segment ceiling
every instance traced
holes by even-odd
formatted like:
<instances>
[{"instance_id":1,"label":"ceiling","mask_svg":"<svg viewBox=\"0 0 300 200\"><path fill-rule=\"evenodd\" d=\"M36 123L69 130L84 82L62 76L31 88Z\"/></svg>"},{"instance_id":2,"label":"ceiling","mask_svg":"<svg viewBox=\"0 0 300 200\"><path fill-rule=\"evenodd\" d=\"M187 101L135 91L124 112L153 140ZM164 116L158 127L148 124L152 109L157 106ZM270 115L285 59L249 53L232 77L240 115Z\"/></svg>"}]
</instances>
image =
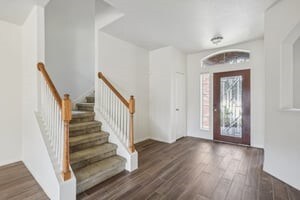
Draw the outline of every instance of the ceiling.
<instances>
[{"instance_id":1,"label":"ceiling","mask_svg":"<svg viewBox=\"0 0 300 200\"><path fill-rule=\"evenodd\" d=\"M104 0L125 15L123 17L104 27L102 31L145 48L151 50L170 45L189 53L208 49L230 45L263 37L264 31L264 13L266 9L274 4L278 0ZM225 39L217 46L212 44L210 39L217 35L222 35Z\"/></svg>"},{"instance_id":2,"label":"ceiling","mask_svg":"<svg viewBox=\"0 0 300 200\"><path fill-rule=\"evenodd\" d=\"M0 0L0 20L6 21L12 23L19 25L22 25L30 12L33 6L37 4L40 5L44 6L48 1L49 0Z\"/></svg>"},{"instance_id":3,"label":"ceiling","mask_svg":"<svg viewBox=\"0 0 300 200\"><path fill-rule=\"evenodd\" d=\"M95 3L95 10L96 16L95 14L96 21L95 19L96 25L95 23L96 28L100 29L107 25L124 16L124 14L119 11L106 2L102 0L97 0Z\"/></svg>"}]
</instances>

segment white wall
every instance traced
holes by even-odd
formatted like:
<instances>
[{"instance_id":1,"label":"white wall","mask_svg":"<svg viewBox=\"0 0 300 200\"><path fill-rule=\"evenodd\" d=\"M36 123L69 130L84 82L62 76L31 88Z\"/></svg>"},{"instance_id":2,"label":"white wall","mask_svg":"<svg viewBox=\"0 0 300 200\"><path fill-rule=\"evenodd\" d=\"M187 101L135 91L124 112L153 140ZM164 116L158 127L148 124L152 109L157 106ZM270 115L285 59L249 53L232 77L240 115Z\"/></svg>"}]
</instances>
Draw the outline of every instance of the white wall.
<instances>
[{"instance_id":1,"label":"white wall","mask_svg":"<svg viewBox=\"0 0 300 200\"><path fill-rule=\"evenodd\" d=\"M94 76L95 42L94 34L95 18L95 0L63 0L51 0L47 6L45 12L46 34L46 67L50 75L60 94L69 93L73 100L90 90L94 85Z\"/></svg>"},{"instance_id":2,"label":"white wall","mask_svg":"<svg viewBox=\"0 0 300 200\"><path fill-rule=\"evenodd\" d=\"M137 142L148 138L149 128L148 129L149 111L149 103L148 99L149 91L149 55L147 50L121 40L100 31L98 33L98 66L97 70L103 72L103 73L121 93L125 98L129 99L130 95L134 95L136 100L136 110L134 122L135 124L135 142Z\"/></svg>"},{"instance_id":3,"label":"white wall","mask_svg":"<svg viewBox=\"0 0 300 200\"><path fill-rule=\"evenodd\" d=\"M300 14L299 10L300 6L300 1L296 0L290 0L288 1L281 1L276 5L267 11L265 15L265 41L266 89L266 126L265 149L265 155L264 170L275 176L300 190L300 175L299 171L300 165L300 158L299 154L300 150L300 111L287 111L280 109L280 74L281 52L282 42L300 21Z\"/></svg>"},{"instance_id":4,"label":"white wall","mask_svg":"<svg viewBox=\"0 0 300 200\"><path fill-rule=\"evenodd\" d=\"M294 107L300 109L300 90L299 92L300 84L300 48L300 35L299 38L294 45L294 53L293 57L294 57L293 77L294 75L293 80L294 84L293 85L293 101Z\"/></svg>"},{"instance_id":5,"label":"white wall","mask_svg":"<svg viewBox=\"0 0 300 200\"><path fill-rule=\"evenodd\" d=\"M22 95L21 64L22 64L21 49L22 42L21 41L21 27L13 24L2 21L0 21L0 66L1 70L0 77L0 90L1 92L0 105L2 105L1 111L0 122L0 166L10 163L18 161L21 159L21 144L22 140L21 121L21 109Z\"/></svg>"},{"instance_id":6,"label":"white wall","mask_svg":"<svg viewBox=\"0 0 300 200\"><path fill-rule=\"evenodd\" d=\"M165 142L171 143L175 141L176 137L175 132L173 128L175 124L174 125L175 105L175 73L179 72L185 75L186 73L186 57L183 53L172 47L167 47L156 50L150 52L150 60L149 97L150 109L149 107L150 114L149 112L150 120L149 122L150 126L150 135L153 139ZM186 121L186 117L184 117L184 122Z\"/></svg>"},{"instance_id":7,"label":"white wall","mask_svg":"<svg viewBox=\"0 0 300 200\"><path fill-rule=\"evenodd\" d=\"M211 118L210 123L210 131L200 130L200 74L204 72L215 73L213 72L228 71L251 68L251 145L255 147L259 147L263 148L264 144L264 134L265 130L264 123L264 101L265 97L264 82L265 75L264 64L264 44L263 40L258 40L224 48L216 49L202 52L195 54L188 55L187 74L187 97L188 101L187 120L187 129L188 135L208 139L213 139L212 107L210 110L210 114ZM245 65L225 66L201 69L201 60L206 57L214 53L221 51L227 50L230 49L238 49L250 51L251 61ZM210 105L213 104L212 94L210 100ZM212 90L212 83L211 85L211 92ZM212 82L212 76L211 78L211 84Z\"/></svg>"}]
</instances>

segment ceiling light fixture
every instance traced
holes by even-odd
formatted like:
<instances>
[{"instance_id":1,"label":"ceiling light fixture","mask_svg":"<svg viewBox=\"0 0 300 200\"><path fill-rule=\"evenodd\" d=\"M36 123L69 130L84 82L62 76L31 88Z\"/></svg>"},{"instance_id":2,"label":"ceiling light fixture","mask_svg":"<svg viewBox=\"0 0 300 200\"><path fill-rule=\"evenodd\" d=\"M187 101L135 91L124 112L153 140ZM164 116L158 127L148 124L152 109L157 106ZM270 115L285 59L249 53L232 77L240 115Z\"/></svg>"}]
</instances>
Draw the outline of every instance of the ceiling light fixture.
<instances>
[{"instance_id":1,"label":"ceiling light fixture","mask_svg":"<svg viewBox=\"0 0 300 200\"><path fill-rule=\"evenodd\" d=\"M223 37L221 36L215 36L217 37L213 37L211 40L211 41L214 45L218 45L223 39Z\"/></svg>"}]
</instances>

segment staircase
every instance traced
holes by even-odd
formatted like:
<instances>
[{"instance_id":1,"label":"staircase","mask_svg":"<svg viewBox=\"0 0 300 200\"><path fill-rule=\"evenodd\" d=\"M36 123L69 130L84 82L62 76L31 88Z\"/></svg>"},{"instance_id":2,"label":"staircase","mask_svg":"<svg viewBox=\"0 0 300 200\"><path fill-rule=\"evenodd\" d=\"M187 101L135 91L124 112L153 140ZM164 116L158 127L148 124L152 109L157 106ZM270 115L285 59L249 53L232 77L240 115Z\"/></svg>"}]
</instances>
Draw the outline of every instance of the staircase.
<instances>
[{"instance_id":1,"label":"staircase","mask_svg":"<svg viewBox=\"0 0 300 200\"><path fill-rule=\"evenodd\" d=\"M95 121L94 104L95 100L94 96L88 96L86 99L86 103L80 103L76 104L77 110L72 112L72 118L69 129L70 135L70 162L77 180L77 194L81 193L90 188L123 171L124 172L126 160L116 154L117 149L117 145L108 142L109 134L101 130L101 122Z\"/></svg>"},{"instance_id":2,"label":"staircase","mask_svg":"<svg viewBox=\"0 0 300 200\"><path fill-rule=\"evenodd\" d=\"M77 194L81 193L117 174L125 170L125 168L130 171L137 169L138 165L137 154L134 144L134 125L135 99L133 95L127 100L123 97L101 72L98 73L97 88L99 98L97 104L101 118L114 134L112 138L116 144L109 143L109 134L101 130L102 123L95 120L94 106L95 102L94 96L86 96L86 103L80 103L76 104L77 110L72 112L72 103L69 95L67 94L60 96L43 63L38 63L37 68L39 72L38 109L38 113L40 120L40 127L43 133L43 138L47 144L47 149L53 166L56 172L60 172L61 180L66 184L65 188L69 188L69 193L75 196L75 189ZM116 155L117 147L120 147L119 152L123 157ZM75 186L74 174L76 178L77 185Z\"/></svg>"}]
</instances>

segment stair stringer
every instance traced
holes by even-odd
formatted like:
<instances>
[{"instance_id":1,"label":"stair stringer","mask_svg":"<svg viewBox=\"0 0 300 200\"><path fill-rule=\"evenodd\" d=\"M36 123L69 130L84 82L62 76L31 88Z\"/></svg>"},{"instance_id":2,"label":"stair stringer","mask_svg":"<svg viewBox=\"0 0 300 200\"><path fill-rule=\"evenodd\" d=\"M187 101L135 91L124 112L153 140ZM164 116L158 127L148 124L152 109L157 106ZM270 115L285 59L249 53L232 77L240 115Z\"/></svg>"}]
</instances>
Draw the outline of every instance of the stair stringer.
<instances>
[{"instance_id":1,"label":"stair stringer","mask_svg":"<svg viewBox=\"0 0 300 200\"><path fill-rule=\"evenodd\" d=\"M50 175L54 176L55 174L55 183L53 183L51 189L48 185L48 188L42 188L45 190L50 191L46 193L51 199L64 200L71 200L76 199L76 178L71 168L71 179L67 181L63 181L61 174L61 170L60 170L56 160L56 156L52 150L51 145L46 135L47 131L42 115L38 112L35 113L36 118L40 131L41 139L43 140L39 143L43 145L43 149L46 149L46 153L43 153L43 156L39 156L39 161L43 166L44 167L35 168L35 170L30 170L31 172L35 171L39 174L47 174L47 178L48 180ZM47 171L43 171L44 168L45 170L45 161L47 164ZM44 177L39 177L44 179L46 178ZM39 170L39 172L36 171Z\"/></svg>"},{"instance_id":2,"label":"stair stringer","mask_svg":"<svg viewBox=\"0 0 300 200\"><path fill-rule=\"evenodd\" d=\"M95 120L103 122L102 123L102 130L109 133L109 142L116 144L118 146L117 151L117 155L119 155L123 157L127 160L125 167L125 169L131 172L138 168L138 152L136 151L133 153L129 152L128 148L127 148L119 138L115 131L113 130L108 122L105 118L101 113L99 109L99 108L96 107L96 103L95 105L94 111L95 113Z\"/></svg>"}]
</instances>

